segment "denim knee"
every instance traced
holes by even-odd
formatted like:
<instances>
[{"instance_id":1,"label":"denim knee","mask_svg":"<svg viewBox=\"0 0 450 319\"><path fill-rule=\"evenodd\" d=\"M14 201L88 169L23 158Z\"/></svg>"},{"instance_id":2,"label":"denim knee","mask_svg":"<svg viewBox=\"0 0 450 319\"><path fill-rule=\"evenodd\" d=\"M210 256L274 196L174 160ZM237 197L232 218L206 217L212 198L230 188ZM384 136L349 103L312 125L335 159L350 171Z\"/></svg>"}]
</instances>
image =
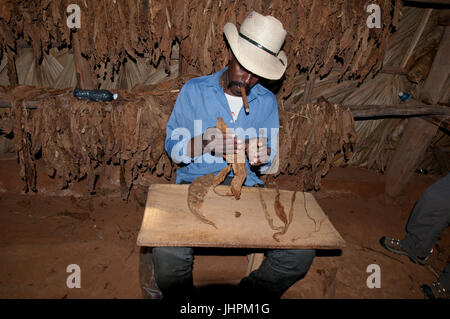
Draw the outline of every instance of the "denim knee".
<instances>
[{"instance_id":1,"label":"denim knee","mask_svg":"<svg viewBox=\"0 0 450 319\"><path fill-rule=\"evenodd\" d=\"M315 250L313 249L296 250L290 249L284 249L282 250L272 250L267 252L267 256L272 267L275 270L283 273L295 275L302 275L306 273L310 267L312 263L315 256Z\"/></svg>"},{"instance_id":2,"label":"denim knee","mask_svg":"<svg viewBox=\"0 0 450 319\"><path fill-rule=\"evenodd\" d=\"M152 250L152 255L153 261L155 268L155 273L161 276L167 275L174 276L187 273L192 271L193 259L193 248L187 247L154 247Z\"/></svg>"}]
</instances>

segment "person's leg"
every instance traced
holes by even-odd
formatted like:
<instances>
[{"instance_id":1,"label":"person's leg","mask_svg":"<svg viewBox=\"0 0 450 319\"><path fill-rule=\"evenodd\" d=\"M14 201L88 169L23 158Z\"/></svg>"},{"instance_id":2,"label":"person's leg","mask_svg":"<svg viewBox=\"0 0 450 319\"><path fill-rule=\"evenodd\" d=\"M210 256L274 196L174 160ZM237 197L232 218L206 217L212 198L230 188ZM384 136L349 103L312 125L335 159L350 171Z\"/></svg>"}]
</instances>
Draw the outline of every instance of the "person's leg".
<instances>
[{"instance_id":1,"label":"person's leg","mask_svg":"<svg viewBox=\"0 0 450 319\"><path fill-rule=\"evenodd\" d=\"M241 280L239 287L243 295L248 298L259 298L276 299L281 297L285 291L307 273L315 256L315 250L294 250L287 249L283 250L270 250L266 252L266 257L261 266L246 277Z\"/></svg>"},{"instance_id":2,"label":"person's leg","mask_svg":"<svg viewBox=\"0 0 450 319\"><path fill-rule=\"evenodd\" d=\"M162 293L164 299L191 299L195 291L193 284L193 278L192 274L193 264L193 248L187 247L154 247L152 250L152 254L155 271L155 276L156 282Z\"/></svg>"},{"instance_id":3,"label":"person's leg","mask_svg":"<svg viewBox=\"0 0 450 319\"><path fill-rule=\"evenodd\" d=\"M162 293L156 283L154 273L154 265L153 265L151 249L150 247L141 247L139 255L139 276L142 293L145 299L162 299Z\"/></svg>"},{"instance_id":4,"label":"person's leg","mask_svg":"<svg viewBox=\"0 0 450 319\"><path fill-rule=\"evenodd\" d=\"M186 298L191 297L195 290L193 283L192 273L193 265L193 248L185 247L154 247L152 250L152 258L154 266L154 272L155 280L165 299ZM188 182L184 181L180 181L179 184L191 184Z\"/></svg>"},{"instance_id":5,"label":"person's leg","mask_svg":"<svg viewBox=\"0 0 450 319\"><path fill-rule=\"evenodd\" d=\"M187 247L154 247L152 250L152 256L154 267L154 272L155 280L165 299L188 299L194 297L195 289L193 283L192 271L193 269L193 248ZM227 185L231 185L231 178L227 177L222 184ZM190 184L190 182L180 181L179 184Z\"/></svg>"},{"instance_id":6,"label":"person's leg","mask_svg":"<svg viewBox=\"0 0 450 319\"><path fill-rule=\"evenodd\" d=\"M416 204L411 215L407 225L407 235L401 242L402 247L405 249L409 256L426 257L430 252L434 244L439 236L449 224L450 220L450 174L436 182L425 191Z\"/></svg>"}]
</instances>

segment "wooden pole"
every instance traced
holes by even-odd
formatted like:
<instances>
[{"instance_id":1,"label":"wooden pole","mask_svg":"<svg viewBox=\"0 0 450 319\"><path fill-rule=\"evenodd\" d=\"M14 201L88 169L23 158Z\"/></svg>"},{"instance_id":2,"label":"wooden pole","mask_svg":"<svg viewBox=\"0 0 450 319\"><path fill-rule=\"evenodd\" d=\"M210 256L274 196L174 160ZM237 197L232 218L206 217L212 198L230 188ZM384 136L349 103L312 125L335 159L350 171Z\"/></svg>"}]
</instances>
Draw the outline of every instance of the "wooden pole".
<instances>
[{"instance_id":1,"label":"wooden pole","mask_svg":"<svg viewBox=\"0 0 450 319\"><path fill-rule=\"evenodd\" d=\"M74 32L72 35L72 43L74 60L77 76L78 81L77 86L83 89L94 89L95 87L92 76L89 66L88 62L82 57L80 49L80 43L78 33Z\"/></svg>"},{"instance_id":2,"label":"wooden pole","mask_svg":"<svg viewBox=\"0 0 450 319\"><path fill-rule=\"evenodd\" d=\"M405 104L387 105L366 105L362 106L358 105L351 105L343 106L343 108L347 108L352 112L353 117L358 118L380 117L399 116L405 116L403 117L412 116L437 115L445 115L450 116L450 107L445 106L437 104L436 105L420 104L412 106L411 103L403 103Z\"/></svg>"},{"instance_id":3,"label":"wooden pole","mask_svg":"<svg viewBox=\"0 0 450 319\"><path fill-rule=\"evenodd\" d=\"M432 139L437 131L439 127L421 118L413 118L409 120L404 132L394 153L393 159L389 162L386 172L385 190L386 194L392 197L398 196L405 188L413 175ZM419 100L427 99L431 103L437 103L440 97L450 72L450 68L448 58L448 52L450 52L450 27L446 27L431 68L422 90L419 96Z\"/></svg>"},{"instance_id":4,"label":"wooden pole","mask_svg":"<svg viewBox=\"0 0 450 319\"><path fill-rule=\"evenodd\" d=\"M8 70L7 68L8 73L9 83L11 86L17 86L18 84L18 79L17 72L16 68L14 55L11 49L8 48L8 45L7 47L7 62Z\"/></svg>"},{"instance_id":5,"label":"wooden pole","mask_svg":"<svg viewBox=\"0 0 450 319\"><path fill-rule=\"evenodd\" d=\"M425 28L430 16L433 9L426 9L426 10L423 15L420 23L414 35L410 45L405 55L404 56L400 65L400 68L403 69L405 68L411 55L415 48Z\"/></svg>"},{"instance_id":6,"label":"wooden pole","mask_svg":"<svg viewBox=\"0 0 450 319\"><path fill-rule=\"evenodd\" d=\"M423 4L436 5L436 4L445 5L449 5L449 1L447 0L407 0L407 2L411 2Z\"/></svg>"},{"instance_id":7,"label":"wooden pole","mask_svg":"<svg viewBox=\"0 0 450 319\"><path fill-rule=\"evenodd\" d=\"M354 118L386 117L394 116L405 117L432 115L436 116L440 115L450 117L450 108L439 104L434 105L420 104L412 106L409 104L398 104L394 105L345 105L340 107L345 109L349 109ZM33 110L38 108L42 100L24 100L24 104L27 109ZM11 102L6 100L0 100L0 108L11 108ZM439 123L438 118L434 118L434 123Z\"/></svg>"}]
</instances>

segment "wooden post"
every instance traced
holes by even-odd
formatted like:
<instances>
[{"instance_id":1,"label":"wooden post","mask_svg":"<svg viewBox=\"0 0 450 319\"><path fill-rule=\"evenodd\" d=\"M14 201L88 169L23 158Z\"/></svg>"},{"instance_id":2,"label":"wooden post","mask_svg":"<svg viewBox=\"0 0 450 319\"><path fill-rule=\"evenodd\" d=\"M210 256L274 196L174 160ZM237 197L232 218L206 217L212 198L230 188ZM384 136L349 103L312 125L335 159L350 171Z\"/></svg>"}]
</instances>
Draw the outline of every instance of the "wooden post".
<instances>
[{"instance_id":1,"label":"wooden post","mask_svg":"<svg viewBox=\"0 0 450 319\"><path fill-rule=\"evenodd\" d=\"M73 53L77 77L79 80L77 84L78 87L84 89L96 89L93 81L92 74L90 70L88 62L81 56L79 37L76 31L72 35L72 41Z\"/></svg>"},{"instance_id":2,"label":"wooden post","mask_svg":"<svg viewBox=\"0 0 450 319\"><path fill-rule=\"evenodd\" d=\"M387 195L394 197L399 195L405 188L413 175L432 139L438 130L437 126L421 118L414 118L409 120L392 160L387 167L386 174L385 191ZM448 58L448 52L450 52L450 27L446 27L430 71L419 96L419 100L426 100L427 103L436 103L438 102L450 72L450 62Z\"/></svg>"},{"instance_id":3,"label":"wooden post","mask_svg":"<svg viewBox=\"0 0 450 319\"><path fill-rule=\"evenodd\" d=\"M388 166L386 172L386 179L385 190L386 194L392 197L398 196L405 188L413 175L415 170L420 163L432 139L435 135L439 127L418 117L409 119L408 123L404 131L401 139L396 149L392 160Z\"/></svg>"},{"instance_id":4,"label":"wooden post","mask_svg":"<svg viewBox=\"0 0 450 319\"><path fill-rule=\"evenodd\" d=\"M8 48L8 45L7 48L7 60L8 72L9 84L12 86L17 86L18 84L18 78L15 63L14 55L11 49Z\"/></svg>"}]
</instances>

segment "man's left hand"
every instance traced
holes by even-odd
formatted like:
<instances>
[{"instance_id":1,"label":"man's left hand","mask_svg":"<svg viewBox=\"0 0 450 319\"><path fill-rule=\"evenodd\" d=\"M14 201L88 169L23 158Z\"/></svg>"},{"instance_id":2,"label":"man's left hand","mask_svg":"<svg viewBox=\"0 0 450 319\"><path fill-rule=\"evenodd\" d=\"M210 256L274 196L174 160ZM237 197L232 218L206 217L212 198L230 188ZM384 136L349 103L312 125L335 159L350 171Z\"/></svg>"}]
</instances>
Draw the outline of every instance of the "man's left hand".
<instances>
[{"instance_id":1,"label":"man's left hand","mask_svg":"<svg viewBox=\"0 0 450 319\"><path fill-rule=\"evenodd\" d=\"M250 165L255 166L259 166L265 164L269 161L270 157L270 149L267 145L267 138L251 138L246 141L246 150Z\"/></svg>"}]
</instances>

